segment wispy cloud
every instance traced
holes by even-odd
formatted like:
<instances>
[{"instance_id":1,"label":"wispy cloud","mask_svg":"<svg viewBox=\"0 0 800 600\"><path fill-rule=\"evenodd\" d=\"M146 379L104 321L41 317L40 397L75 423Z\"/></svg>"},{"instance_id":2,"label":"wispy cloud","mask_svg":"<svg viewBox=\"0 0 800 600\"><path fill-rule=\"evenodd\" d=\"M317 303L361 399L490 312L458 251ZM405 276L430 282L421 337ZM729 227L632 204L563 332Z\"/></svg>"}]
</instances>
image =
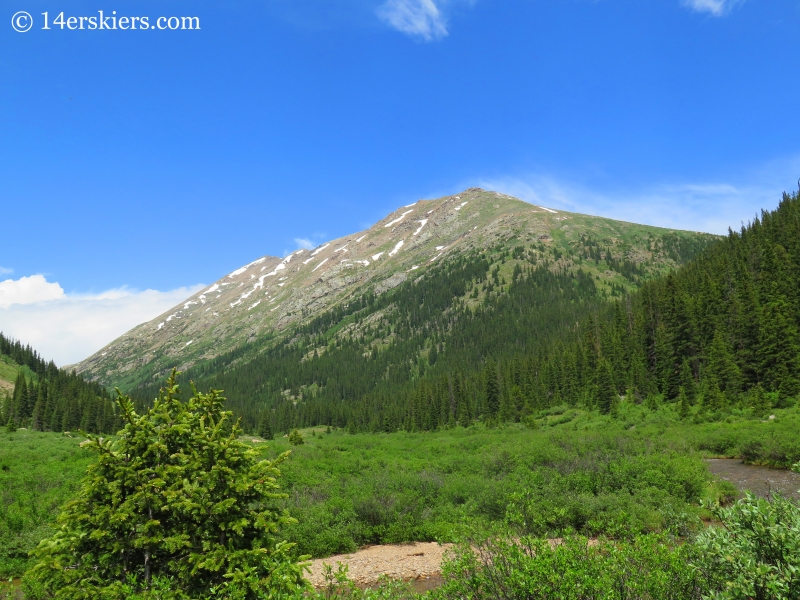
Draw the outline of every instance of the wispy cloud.
<instances>
[{"instance_id":1,"label":"wispy cloud","mask_svg":"<svg viewBox=\"0 0 800 600\"><path fill-rule=\"evenodd\" d=\"M304 249L309 250L314 248L315 246L314 242L307 238L294 238L294 242L296 243L298 249Z\"/></svg>"},{"instance_id":2,"label":"wispy cloud","mask_svg":"<svg viewBox=\"0 0 800 600\"><path fill-rule=\"evenodd\" d=\"M469 184L508 194L536 205L668 228L725 234L730 226L735 230L758 214L761 209L773 209L780 199L782 192L795 190L794 176L800 169L800 157L767 165L735 182L700 183L686 182L655 184L644 188L603 189L585 184L566 181L550 176L538 174L523 176L485 178L473 180Z\"/></svg>"},{"instance_id":3,"label":"wispy cloud","mask_svg":"<svg viewBox=\"0 0 800 600\"><path fill-rule=\"evenodd\" d=\"M448 32L446 21L439 7L433 0L388 0L377 9L378 17L393 28L410 36L427 41L432 41L447 36Z\"/></svg>"},{"instance_id":4,"label":"wispy cloud","mask_svg":"<svg viewBox=\"0 0 800 600\"><path fill-rule=\"evenodd\" d=\"M73 364L87 357L132 328L161 314L201 289L201 284L168 291L147 290L141 291L123 287L96 294L66 294L58 282L49 282L41 274L0 282L0 331L36 348L44 358L53 360L59 365Z\"/></svg>"},{"instance_id":5,"label":"wispy cloud","mask_svg":"<svg viewBox=\"0 0 800 600\"><path fill-rule=\"evenodd\" d=\"M8 268L0 266L0 275L5 275L10 274L14 272L14 268Z\"/></svg>"},{"instance_id":6,"label":"wispy cloud","mask_svg":"<svg viewBox=\"0 0 800 600\"><path fill-rule=\"evenodd\" d=\"M717 17L725 15L737 4L743 0L682 0L682 4L687 7L696 12L701 12L710 14Z\"/></svg>"}]
</instances>

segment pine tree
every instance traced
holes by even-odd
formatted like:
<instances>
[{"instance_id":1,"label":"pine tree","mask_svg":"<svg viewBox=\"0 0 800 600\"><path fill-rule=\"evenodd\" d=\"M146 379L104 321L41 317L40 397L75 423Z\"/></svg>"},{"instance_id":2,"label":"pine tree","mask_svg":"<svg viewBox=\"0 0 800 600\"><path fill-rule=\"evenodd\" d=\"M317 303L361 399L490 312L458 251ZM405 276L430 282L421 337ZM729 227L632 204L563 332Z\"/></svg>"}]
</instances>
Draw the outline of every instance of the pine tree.
<instances>
[{"instance_id":1,"label":"pine tree","mask_svg":"<svg viewBox=\"0 0 800 600\"><path fill-rule=\"evenodd\" d=\"M725 398L720 389L719 385L714 377L709 377L706 384L706 388L703 395L703 401L702 405L705 410L715 412L724 408L726 403Z\"/></svg>"},{"instance_id":2,"label":"pine tree","mask_svg":"<svg viewBox=\"0 0 800 600\"><path fill-rule=\"evenodd\" d=\"M771 404L760 383L750 390L749 399L750 406L754 416L764 416L771 408Z\"/></svg>"},{"instance_id":3,"label":"pine tree","mask_svg":"<svg viewBox=\"0 0 800 600\"><path fill-rule=\"evenodd\" d=\"M697 386L693 372L688 360L684 359L681 369L681 388L683 388L684 394L687 398L688 405L694 405L697 394Z\"/></svg>"},{"instance_id":4,"label":"pine tree","mask_svg":"<svg viewBox=\"0 0 800 600\"><path fill-rule=\"evenodd\" d=\"M741 372L735 361L727 339L727 335L723 327L718 327L715 332L713 340L708 352L708 364L707 369L710 375L718 381L720 388L726 395L729 399L733 399L739 392L741 387Z\"/></svg>"},{"instance_id":5,"label":"pine tree","mask_svg":"<svg viewBox=\"0 0 800 600\"><path fill-rule=\"evenodd\" d=\"M473 419L469 409L469 404L463 390L462 381L460 373L456 373L453 378L453 394L456 405L457 417L458 424L464 427L468 427Z\"/></svg>"},{"instance_id":6,"label":"pine tree","mask_svg":"<svg viewBox=\"0 0 800 600\"><path fill-rule=\"evenodd\" d=\"M500 408L500 391L498 379L497 366L493 360L489 360L486 365L485 370L485 399L488 415L493 418L498 415Z\"/></svg>"},{"instance_id":7,"label":"pine tree","mask_svg":"<svg viewBox=\"0 0 800 600\"><path fill-rule=\"evenodd\" d=\"M614 406L618 399L617 392L615 387L610 365L606 360L601 358L598 363L596 378L595 397L596 395L595 404L601 414L607 414L611 413Z\"/></svg>"},{"instance_id":8,"label":"pine tree","mask_svg":"<svg viewBox=\"0 0 800 600\"><path fill-rule=\"evenodd\" d=\"M512 398L510 393L502 393L499 412L499 420L502 422L509 422L514 420L515 414L514 406L513 405L514 401Z\"/></svg>"},{"instance_id":9,"label":"pine tree","mask_svg":"<svg viewBox=\"0 0 800 600\"><path fill-rule=\"evenodd\" d=\"M690 409L690 404L685 389L681 386L678 397L677 402L677 410L678 414L681 419L685 419L689 415Z\"/></svg>"},{"instance_id":10,"label":"pine tree","mask_svg":"<svg viewBox=\"0 0 800 600\"><path fill-rule=\"evenodd\" d=\"M257 432L260 437L265 440L272 440L274 437L270 421L270 415L269 411L265 410L262 414Z\"/></svg>"},{"instance_id":11,"label":"pine tree","mask_svg":"<svg viewBox=\"0 0 800 600\"><path fill-rule=\"evenodd\" d=\"M800 338L796 325L789 312L788 303L779 295L773 293L773 299L764 306L761 322L761 338L759 348L759 353L761 370L765 384L770 391L778 391L783 387L786 393L797 389L798 385L797 380L800 375ZM773 282L773 288L777 286Z\"/></svg>"},{"instance_id":12,"label":"pine tree","mask_svg":"<svg viewBox=\"0 0 800 600\"><path fill-rule=\"evenodd\" d=\"M44 391L45 387L43 384L38 387L37 399L32 412L30 424L31 429L40 431L44 429L42 421L42 414L44 410Z\"/></svg>"},{"instance_id":13,"label":"pine tree","mask_svg":"<svg viewBox=\"0 0 800 600\"><path fill-rule=\"evenodd\" d=\"M291 557L291 545L279 540L279 529L293 522L279 506L285 495L277 493L278 466L287 456L286 452L274 460L264 460L259 451L237 440L241 430L237 424L227 425L233 415L223 410L223 399L217 392L195 393L187 402L181 402L174 372L148 412L138 415L130 398L120 395L117 401L126 423L117 439L90 436L84 445L98 453L98 462L91 466L75 499L66 505L59 519L61 526L52 538L41 543L35 553L37 562L24 578L42 589L44 595L67 600L132 597L151 588L166 584L186 598L225 597L229 598L292 597L304 588L302 570Z\"/></svg>"}]
</instances>

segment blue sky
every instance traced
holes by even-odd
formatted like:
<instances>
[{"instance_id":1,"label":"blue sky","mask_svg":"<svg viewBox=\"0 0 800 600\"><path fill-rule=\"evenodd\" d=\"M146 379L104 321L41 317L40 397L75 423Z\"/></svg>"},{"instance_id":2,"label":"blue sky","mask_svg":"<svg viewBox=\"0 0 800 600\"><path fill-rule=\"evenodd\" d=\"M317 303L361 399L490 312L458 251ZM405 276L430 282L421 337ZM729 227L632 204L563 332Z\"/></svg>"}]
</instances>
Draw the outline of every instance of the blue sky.
<instances>
[{"instance_id":1,"label":"blue sky","mask_svg":"<svg viewBox=\"0 0 800 600\"><path fill-rule=\"evenodd\" d=\"M154 317L202 283L208 283L263 254L283 254L308 241L314 244L361 229L403 204L480 185L554 207L665 226L721 232L776 204L782 190L794 190L800 171L799 51L800 1L648 0L394 0L124 1L0 0L0 212L4 226L0 251L0 325L0 329L34 343L63 363L78 360L140 321ZM131 16L198 16L200 31L42 30L42 15L92 16L99 10ZM34 28L22 34L11 29L11 16L25 10L34 17ZM98 305L109 310L98 324ZM97 329L90 340L79 332Z\"/></svg>"}]
</instances>

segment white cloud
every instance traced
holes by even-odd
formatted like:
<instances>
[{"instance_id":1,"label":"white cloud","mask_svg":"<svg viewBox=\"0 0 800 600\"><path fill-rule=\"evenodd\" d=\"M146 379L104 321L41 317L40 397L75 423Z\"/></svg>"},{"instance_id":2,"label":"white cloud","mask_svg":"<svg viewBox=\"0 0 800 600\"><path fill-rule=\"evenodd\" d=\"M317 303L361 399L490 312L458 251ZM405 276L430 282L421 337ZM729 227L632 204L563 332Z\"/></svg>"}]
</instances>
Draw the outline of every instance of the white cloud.
<instances>
[{"instance_id":1,"label":"white cloud","mask_svg":"<svg viewBox=\"0 0 800 600\"><path fill-rule=\"evenodd\" d=\"M0 275L5 275L13 273L14 269L12 268L8 268L0 266Z\"/></svg>"},{"instance_id":2,"label":"white cloud","mask_svg":"<svg viewBox=\"0 0 800 600\"><path fill-rule=\"evenodd\" d=\"M41 274L0 283L0 290L13 290L14 303L0 302L0 331L33 347L47 360L53 359L60 366L76 363L89 356L134 327L167 311L204 287L197 285L164 292L153 290L138 291L127 288L112 289L98 294L65 294L59 283L49 283Z\"/></svg>"},{"instance_id":3,"label":"white cloud","mask_svg":"<svg viewBox=\"0 0 800 600\"><path fill-rule=\"evenodd\" d=\"M295 238L294 240L296 244L298 249L304 249L308 250L312 249L316 246L310 239L306 238Z\"/></svg>"},{"instance_id":4,"label":"white cloud","mask_svg":"<svg viewBox=\"0 0 800 600\"><path fill-rule=\"evenodd\" d=\"M16 304L28 304L40 301L45 301L58 299L64 297L64 291L58 283L49 283L44 276L38 274L14 280L10 279L0 282L0 309Z\"/></svg>"},{"instance_id":5,"label":"white cloud","mask_svg":"<svg viewBox=\"0 0 800 600\"><path fill-rule=\"evenodd\" d=\"M696 12L705 12L717 17L722 16L731 10L734 5L740 2L740 0L682 0L682 4L687 7Z\"/></svg>"},{"instance_id":6,"label":"white cloud","mask_svg":"<svg viewBox=\"0 0 800 600\"><path fill-rule=\"evenodd\" d=\"M751 221L762 209L771 210L777 206L783 192L795 190L794 176L800 169L800 157L768 164L756 171L744 174L741 181L714 183L662 183L643 188L604 190L596 186L567 182L552 177L537 174L519 177L499 177L474 180L470 184L507 194L540 206L667 228L725 234L729 227L736 230L744 223Z\"/></svg>"},{"instance_id":7,"label":"white cloud","mask_svg":"<svg viewBox=\"0 0 800 600\"><path fill-rule=\"evenodd\" d=\"M448 35L446 23L441 11L433 0L388 0L378 8L377 13L378 17L392 27L403 33L428 41L438 39Z\"/></svg>"}]
</instances>

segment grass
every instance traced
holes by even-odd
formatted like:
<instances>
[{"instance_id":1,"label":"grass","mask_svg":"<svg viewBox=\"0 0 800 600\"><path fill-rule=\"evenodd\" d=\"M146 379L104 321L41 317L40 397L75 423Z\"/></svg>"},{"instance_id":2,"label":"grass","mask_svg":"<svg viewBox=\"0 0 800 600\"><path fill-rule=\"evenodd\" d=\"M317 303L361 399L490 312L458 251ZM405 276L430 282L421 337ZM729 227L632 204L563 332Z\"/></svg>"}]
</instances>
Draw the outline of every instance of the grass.
<instances>
[{"instance_id":1,"label":"grass","mask_svg":"<svg viewBox=\"0 0 800 600\"><path fill-rule=\"evenodd\" d=\"M60 434L28 431L23 429L11 434L0 432L0 577L5 578L21 575L28 563L28 552L34 548L39 541L50 534L61 506L74 494L86 469L94 457L78 447L81 439Z\"/></svg>"},{"instance_id":2,"label":"grass","mask_svg":"<svg viewBox=\"0 0 800 600\"><path fill-rule=\"evenodd\" d=\"M655 411L623 403L617 419L566 407L551 409L538 415L533 428L515 424L489 429L480 424L435 432L353 435L320 427L303 430L304 445L290 447L287 437L256 445L269 457L291 448L293 457L283 466L282 486L287 495L286 506L299 523L283 531L299 553L318 557L353 550L367 544L413 541L455 541L477 530L484 531L510 524L522 533L535 536L604 535L622 540L655 533L686 534L708 517L700 502L733 497L731 485L714 481L702 459L706 456L745 456L754 462L785 468L800 460L800 416L795 408L776 412L775 420L754 419L740 410L706 421L678 420L670 406ZM77 447L81 438L20 430L13 434L0 433L0 578L22 574L28 563L27 552L51 532L60 506L73 495L93 455Z\"/></svg>"}]
</instances>

